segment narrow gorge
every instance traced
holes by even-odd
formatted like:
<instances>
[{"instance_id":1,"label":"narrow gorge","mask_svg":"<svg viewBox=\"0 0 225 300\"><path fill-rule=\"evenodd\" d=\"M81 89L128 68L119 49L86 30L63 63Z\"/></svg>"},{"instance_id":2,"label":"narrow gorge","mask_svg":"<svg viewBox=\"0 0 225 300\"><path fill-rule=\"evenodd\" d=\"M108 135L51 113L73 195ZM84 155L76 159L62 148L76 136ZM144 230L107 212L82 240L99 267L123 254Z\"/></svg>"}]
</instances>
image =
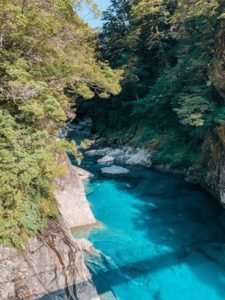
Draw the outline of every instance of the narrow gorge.
<instances>
[{"instance_id":1,"label":"narrow gorge","mask_svg":"<svg viewBox=\"0 0 225 300\"><path fill-rule=\"evenodd\" d=\"M225 0L104 0L0 0L0 300L206 300L223 300L225 293L225 53Z\"/></svg>"},{"instance_id":2,"label":"narrow gorge","mask_svg":"<svg viewBox=\"0 0 225 300\"><path fill-rule=\"evenodd\" d=\"M182 299L207 299L222 300L225 290L224 281L224 245L225 241L224 232L225 225L224 220L225 213L217 200L198 185L191 183L189 176L185 181L182 173L158 165L154 167L151 163L151 155L143 149L113 144L107 144L103 138L92 136L95 141L91 150L86 151L81 166L93 174L86 187L87 196L91 203L94 214L100 222L97 227L89 228L78 228L74 230L74 238L87 238L100 253L96 256L87 256L86 261L91 271L93 279L99 293L103 299L164 299L170 299L179 300L182 293ZM85 133L85 129L75 125L69 133L69 138L76 138Z\"/></svg>"}]
</instances>

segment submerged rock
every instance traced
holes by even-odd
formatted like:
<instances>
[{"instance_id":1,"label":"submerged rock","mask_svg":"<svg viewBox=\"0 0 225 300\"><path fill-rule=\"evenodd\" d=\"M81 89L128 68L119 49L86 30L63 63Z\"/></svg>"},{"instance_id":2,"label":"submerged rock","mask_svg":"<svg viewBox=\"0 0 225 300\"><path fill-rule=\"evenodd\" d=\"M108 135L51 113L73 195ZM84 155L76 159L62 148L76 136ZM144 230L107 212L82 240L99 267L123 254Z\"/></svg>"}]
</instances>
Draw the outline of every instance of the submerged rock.
<instances>
[{"instance_id":1,"label":"submerged rock","mask_svg":"<svg viewBox=\"0 0 225 300\"><path fill-rule=\"evenodd\" d=\"M42 299L79 299L84 300L95 299L99 299L95 288L92 282L90 273L85 265L82 251L73 239L68 228L62 220L51 220L47 228L44 233L35 238L29 240L22 250L0 246L0 300L12 300L16 299L27 300L31 300L43 297ZM51 298L45 295L52 294Z\"/></svg>"},{"instance_id":2,"label":"submerged rock","mask_svg":"<svg viewBox=\"0 0 225 300\"><path fill-rule=\"evenodd\" d=\"M200 252L207 258L219 264L219 265L224 267L225 265L225 260L224 256L225 250L225 244L221 243L204 243L196 246L196 250Z\"/></svg>"},{"instance_id":3,"label":"submerged rock","mask_svg":"<svg viewBox=\"0 0 225 300\"><path fill-rule=\"evenodd\" d=\"M148 209L151 210L158 210L158 206L153 203L147 203Z\"/></svg>"},{"instance_id":4,"label":"submerged rock","mask_svg":"<svg viewBox=\"0 0 225 300\"><path fill-rule=\"evenodd\" d=\"M123 167L115 165L113 165L109 167L105 167L101 169L101 171L103 174L116 175L122 175L130 173L130 170L127 169Z\"/></svg>"}]
</instances>

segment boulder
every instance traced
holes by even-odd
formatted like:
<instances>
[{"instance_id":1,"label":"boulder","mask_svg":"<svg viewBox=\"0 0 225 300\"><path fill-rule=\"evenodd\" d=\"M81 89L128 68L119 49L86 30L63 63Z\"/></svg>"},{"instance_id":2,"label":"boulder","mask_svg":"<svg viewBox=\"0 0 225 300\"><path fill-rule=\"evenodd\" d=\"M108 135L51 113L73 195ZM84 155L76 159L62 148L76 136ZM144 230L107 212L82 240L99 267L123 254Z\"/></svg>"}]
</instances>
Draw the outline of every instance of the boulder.
<instances>
[{"instance_id":1,"label":"boulder","mask_svg":"<svg viewBox=\"0 0 225 300\"><path fill-rule=\"evenodd\" d=\"M128 146L121 146L123 147L115 148L115 149L108 147L100 149L96 149L90 150L85 153L87 156L94 157L102 156L102 158L98 160L98 163L109 163L108 159L109 157L112 162L112 160L119 163L123 164L132 165L137 165L147 167L151 166L152 162L151 161L151 157L150 153L146 150L141 148L137 148Z\"/></svg>"},{"instance_id":2,"label":"boulder","mask_svg":"<svg viewBox=\"0 0 225 300\"><path fill-rule=\"evenodd\" d=\"M120 166L114 165L113 165L109 167L105 167L101 169L101 171L103 174L112 175L120 175L129 174L130 172L131 171L126 168Z\"/></svg>"},{"instance_id":3,"label":"boulder","mask_svg":"<svg viewBox=\"0 0 225 300\"><path fill-rule=\"evenodd\" d=\"M98 159L97 163L100 164L109 164L114 162L114 157L107 155L106 156L102 157L104 158Z\"/></svg>"},{"instance_id":4,"label":"boulder","mask_svg":"<svg viewBox=\"0 0 225 300\"><path fill-rule=\"evenodd\" d=\"M85 152L85 156L86 155L90 157L92 157L105 156L107 153L108 152L112 150L113 149L109 147L105 147L107 148L97 149L89 150Z\"/></svg>"}]
</instances>

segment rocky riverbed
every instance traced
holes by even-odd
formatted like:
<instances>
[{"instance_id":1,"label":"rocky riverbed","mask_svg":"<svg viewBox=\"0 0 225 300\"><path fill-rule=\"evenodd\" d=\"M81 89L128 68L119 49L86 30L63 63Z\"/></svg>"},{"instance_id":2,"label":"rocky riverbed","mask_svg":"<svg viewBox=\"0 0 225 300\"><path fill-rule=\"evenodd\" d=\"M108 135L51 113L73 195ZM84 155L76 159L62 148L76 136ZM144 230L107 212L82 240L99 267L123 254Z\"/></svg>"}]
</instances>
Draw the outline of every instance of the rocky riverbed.
<instances>
[{"instance_id":1,"label":"rocky riverbed","mask_svg":"<svg viewBox=\"0 0 225 300\"><path fill-rule=\"evenodd\" d=\"M99 157L98 162L100 164L104 164L102 165L109 164L118 163L120 164L142 166L146 167L150 167L152 163L151 160L151 154L146 150L145 149L128 146L121 146L116 148L112 147L108 147L86 151L85 155L92 157Z\"/></svg>"}]
</instances>

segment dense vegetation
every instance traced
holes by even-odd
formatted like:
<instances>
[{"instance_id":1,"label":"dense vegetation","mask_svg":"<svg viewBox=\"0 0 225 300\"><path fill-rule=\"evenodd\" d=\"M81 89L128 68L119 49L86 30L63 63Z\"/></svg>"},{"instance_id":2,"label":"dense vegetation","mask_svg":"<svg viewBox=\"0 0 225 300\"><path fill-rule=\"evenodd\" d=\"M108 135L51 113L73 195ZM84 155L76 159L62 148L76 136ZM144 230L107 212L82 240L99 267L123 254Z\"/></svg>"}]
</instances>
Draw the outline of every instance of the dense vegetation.
<instances>
[{"instance_id":1,"label":"dense vegetation","mask_svg":"<svg viewBox=\"0 0 225 300\"><path fill-rule=\"evenodd\" d=\"M80 113L88 110L95 122L96 130L108 136L114 135L127 138L131 142L148 147L152 151L155 163L168 163L178 167L191 167L203 170L208 168L208 162L218 159L221 145L225 145L225 52L225 2L221 0L194 0L190 1L182 0L111 0L111 5L104 15L104 25L99 37L99 47L102 59L110 62L112 67L124 70L123 88L121 93L107 101L100 101L97 97L94 102L80 105ZM212 168L217 167L216 162Z\"/></svg>"},{"instance_id":2,"label":"dense vegetation","mask_svg":"<svg viewBox=\"0 0 225 300\"><path fill-rule=\"evenodd\" d=\"M76 155L80 156L76 146L65 141L56 139L57 132L74 113L78 102L79 114L90 114L95 122L96 130L108 136L116 136L138 145L143 145L151 150L155 162L168 163L178 167L191 167L205 173L207 181L214 180L207 171L218 168L218 159L225 146L225 0L111 0L111 7L103 14L104 25L97 40L96 34L77 16L76 9L82 4L82 0L1 0L0 5L0 171L0 243L19 245L29 236L40 232L47 223L48 218L56 216L58 212L53 194L54 188L54 178L66 171L59 163L65 151L69 149ZM122 93L119 83L123 72ZM83 101L92 97L95 101Z\"/></svg>"},{"instance_id":3,"label":"dense vegetation","mask_svg":"<svg viewBox=\"0 0 225 300\"><path fill-rule=\"evenodd\" d=\"M0 243L19 245L29 236L40 232L46 224L49 217L57 216L57 207L53 194L55 177L66 170L57 163L65 151L69 149L78 155L77 147L56 139L57 130L64 125L74 106L74 97L82 96L87 99L91 98L97 93L99 97L105 98L112 94L117 94L120 90L119 82L120 76L119 72L112 71L108 65L96 59L96 38L94 32L79 19L75 9L80 5L82 1L62 0L0 0L0 7L0 158Z\"/></svg>"}]
</instances>

